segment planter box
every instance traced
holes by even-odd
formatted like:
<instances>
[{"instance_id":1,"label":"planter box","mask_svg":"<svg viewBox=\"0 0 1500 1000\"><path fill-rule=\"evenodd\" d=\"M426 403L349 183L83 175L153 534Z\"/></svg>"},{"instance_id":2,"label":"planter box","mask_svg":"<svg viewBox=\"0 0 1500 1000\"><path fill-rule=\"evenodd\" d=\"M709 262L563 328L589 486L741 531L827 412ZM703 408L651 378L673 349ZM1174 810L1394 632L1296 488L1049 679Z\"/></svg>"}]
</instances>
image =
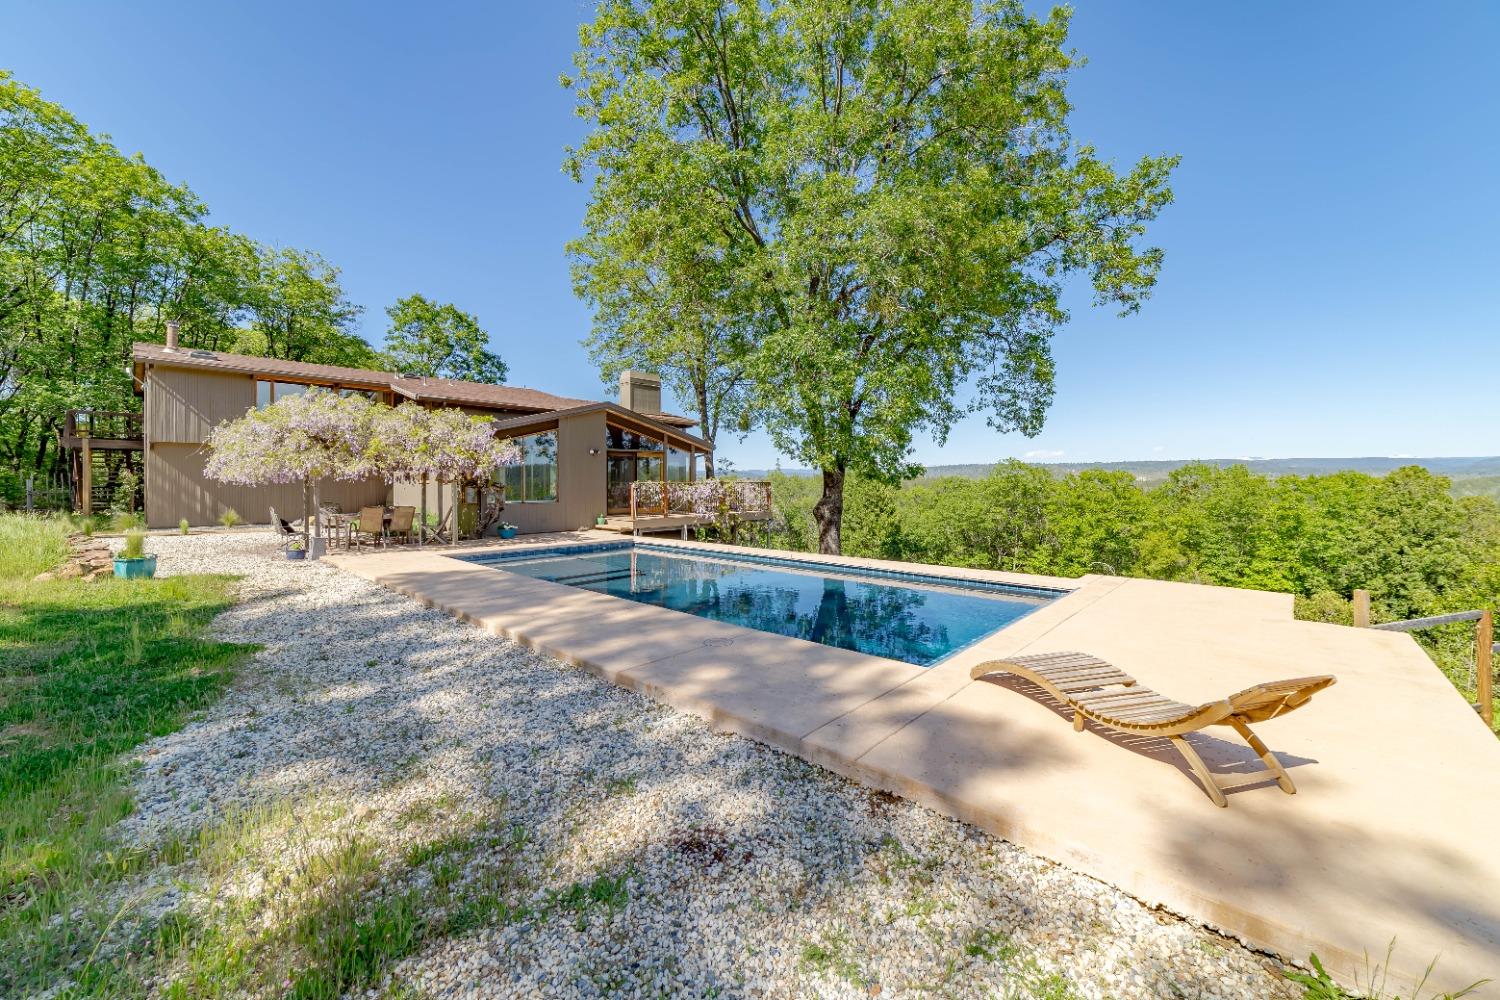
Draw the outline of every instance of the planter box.
<instances>
[{"instance_id":1,"label":"planter box","mask_svg":"<svg viewBox=\"0 0 1500 1000\"><path fill-rule=\"evenodd\" d=\"M125 579L153 578L156 568L157 556L153 553L140 558L132 559L116 556L113 560L114 575L118 578Z\"/></svg>"}]
</instances>

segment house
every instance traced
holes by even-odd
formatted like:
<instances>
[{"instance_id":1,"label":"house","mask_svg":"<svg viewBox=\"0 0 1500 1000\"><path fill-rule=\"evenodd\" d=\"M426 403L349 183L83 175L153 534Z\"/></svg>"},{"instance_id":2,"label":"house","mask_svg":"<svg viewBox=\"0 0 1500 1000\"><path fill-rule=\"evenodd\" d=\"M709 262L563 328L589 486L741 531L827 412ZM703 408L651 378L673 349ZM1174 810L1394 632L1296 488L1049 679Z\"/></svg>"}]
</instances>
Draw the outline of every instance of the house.
<instances>
[{"instance_id":1,"label":"house","mask_svg":"<svg viewBox=\"0 0 1500 1000\"><path fill-rule=\"evenodd\" d=\"M702 478L712 445L688 431L697 421L661 411L660 379L630 370L621 375L619 403L572 399L530 389L181 348L170 333L168 344L135 343L131 354L136 391L143 397L143 417L134 424L143 467L146 521L149 527L212 524L229 508L251 523L265 523L269 508L300 512L304 506L299 486L242 487L217 482L204 476L207 434L217 424L311 387L363 394L393 406L407 401L430 407L453 407L493 417L497 434L518 440L524 461L503 471L506 519L528 533L592 526L600 514L629 514L633 481L684 482ZM419 485L370 480L320 484L322 500L348 510L379 503L421 504ZM90 449L115 446L96 436L79 438L75 430L68 447L81 450L80 468L91 468ZM435 510L436 492L427 498Z\"/></svg>"}]
</instances>

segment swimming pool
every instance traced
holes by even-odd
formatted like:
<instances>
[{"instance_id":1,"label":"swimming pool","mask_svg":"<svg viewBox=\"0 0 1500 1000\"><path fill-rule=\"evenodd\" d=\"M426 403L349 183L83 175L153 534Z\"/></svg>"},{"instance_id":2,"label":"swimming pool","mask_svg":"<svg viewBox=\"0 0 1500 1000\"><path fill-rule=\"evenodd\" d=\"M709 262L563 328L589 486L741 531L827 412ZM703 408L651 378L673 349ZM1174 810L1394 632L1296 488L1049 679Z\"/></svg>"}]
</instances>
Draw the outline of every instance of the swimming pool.
<instances>
[{"instance_id":1,"label":"swimming pool","mask_svg":"<svg viewBox=\"0 0 1500 1000\"><path fill-rule=\"evenodd\" d=\"M1065 591L966 581L915 573L894 574L844 566L832 567L787 559L622 542L564 548L454 556L503 571L692 614L701 617L927 667L1063 595Z\"/></svg>"}]
</instances>

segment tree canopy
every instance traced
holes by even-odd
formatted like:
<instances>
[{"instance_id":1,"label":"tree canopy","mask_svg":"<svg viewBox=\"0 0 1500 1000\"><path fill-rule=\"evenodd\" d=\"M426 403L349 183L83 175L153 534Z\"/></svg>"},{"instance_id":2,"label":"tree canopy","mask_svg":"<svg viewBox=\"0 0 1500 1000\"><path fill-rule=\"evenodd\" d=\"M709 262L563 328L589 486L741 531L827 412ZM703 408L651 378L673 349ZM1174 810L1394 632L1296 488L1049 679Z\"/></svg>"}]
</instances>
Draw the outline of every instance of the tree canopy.
<instances>
[{"instance_id":1,"label":"tree canopy","mask_svg":"<svg viewBox=\"0 0 1500 1000\"><path fill-rule=\"evenodd\" d=\"M398 300L386 310L390 320L390 327L385 338L385 353L388 364L397 371L410 374L497 384L504 382L508 372L508 365L488 348L488 336L474 315L462 311L452 304L439 304L417 293Z\"/></svg>"},{"instance_id":2,"label":"tree canopy","mask_svg":"<svg viewBox=\"0 0 1500 1000\"><path fill-rule=\"evenodd\" d=\"M323 363L369 366L376 355L353 330L360 311L343 294L337 269L312 252L270 247L207 222L207 206L186 186L170 182L139 156L127 156L55 103L0 70L0 498L25 473L49 474L61 467L55 436L69 408L130 411L139 407L127 368L132 341L163 341L165 320L179 320L183 345Z\"/></svg>"},{"instance_id":3,"label":"tree canopy","mask_svg":"<svg viewBox=\"0 0 1500 1000\"><path fill-rule=\"evenodd\" d=\"M575 74L565 79L592 131L568 159L572 174L593 184L582 236L571 245L578 290L595 305L597 336L618 337L622 353L650 348L653 324L673 332L699 329L736 348L717 357L724 372L743 368L748 410L785 454L824 473L818 516L821 549L838 551L845 473L891 482L912 472L911 442L919 430L940 439L965 411L984 411L994 428L1035 433L1042 423L1054 386L1050 336L1068 317L1059 299L1070 274L1088 279L1097 302L1133 312L1150 291L1162 262L1161 251L1139 246L1147 225L1168 202L1174 157L1146 157L1121 174L1069 134L1066 78L1077 59L1067 48L1068 12L1032 18L1019 0L774 0L751 4L709 0L604 0L582 32Z\"/></svg>"}]
</instances>

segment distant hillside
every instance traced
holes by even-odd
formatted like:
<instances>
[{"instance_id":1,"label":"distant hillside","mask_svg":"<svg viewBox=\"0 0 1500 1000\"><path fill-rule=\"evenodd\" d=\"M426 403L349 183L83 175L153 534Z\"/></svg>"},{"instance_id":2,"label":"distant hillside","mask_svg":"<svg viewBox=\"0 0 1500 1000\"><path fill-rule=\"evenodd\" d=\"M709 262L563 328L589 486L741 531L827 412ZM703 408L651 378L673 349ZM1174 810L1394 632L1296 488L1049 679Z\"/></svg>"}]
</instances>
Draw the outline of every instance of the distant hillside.
<instances>
[{"instance_id":1,"label":"distant hillside","mask_svg":"<svg viewBox=\"0 0 1500 1000\"><path fill-rule=\"evenodd\" d=\"M1500 456L1485 457L1443 457L1437 458L1397 457L1247 459L1210 459L1196 460L1218 467L1245 465L1252 471L1273 477L1287 475L1320 475L1343 471L1356 471L1380 476L1403 466L1419 465L1434 473L1454 479L1454 493L1458 495L1478 494L1500 496ZM1149 484L1163 480L1173 471L1193 460L1147 460L1133 461L1081 463L1038 463L1060 477L1072 473L1092 469L1129 472L1140 482ZM952 476L979 478L989 474L995 464L929 465L923 478L931 479ZM737 474L749 477L764 477L768 470L737 470ZM786 475L815 475L812 470L782 469Z\"/></svg>"}]
</instances>

